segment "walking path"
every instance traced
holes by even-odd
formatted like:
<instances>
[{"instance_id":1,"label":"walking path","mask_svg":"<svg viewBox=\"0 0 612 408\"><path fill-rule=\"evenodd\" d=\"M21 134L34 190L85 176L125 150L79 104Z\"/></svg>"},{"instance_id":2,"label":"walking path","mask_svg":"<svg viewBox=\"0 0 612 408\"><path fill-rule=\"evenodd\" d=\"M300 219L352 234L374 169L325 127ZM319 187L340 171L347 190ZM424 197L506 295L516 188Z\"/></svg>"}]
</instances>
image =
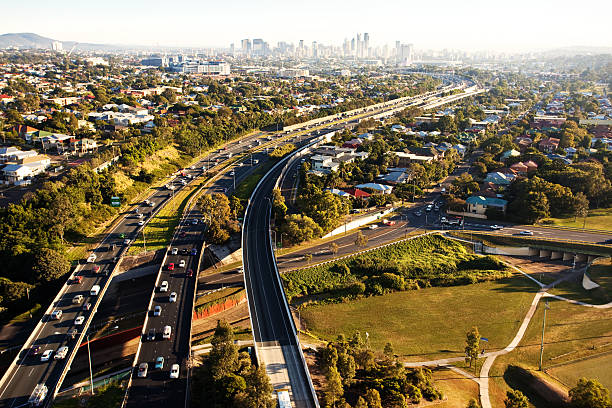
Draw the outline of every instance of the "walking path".
<instances>
[{"instance_id":1,"label":"walking path","mask_svg":"<svg viewBox=\"0 0 612 408\"><path fill-rule=\"evenodd\" d=\"M465 360L465 357L458 357L418 362L403 363L407 367L430 366L442 366L455 371L473 380L479 385L480 403L482 408L492 408L489 393L489 372L497 356L506 354L514 350L521 341L536 310L539 302L543 297L549 297L569 302L570 303L583 306L603 309L612 307L612 302L604 305L595 305L569 299L560 296L549 294L547 291L563 281L570 279L585 271L586 267L568 274L560 278L547 286L514 266L508 265L530 279L540 286L540 290L536 293L526 314L515 336L508 346L501 350L485 353L480 356L485 358L478 377L472 375L449 364Z\"/></svg>"}]
</instances>

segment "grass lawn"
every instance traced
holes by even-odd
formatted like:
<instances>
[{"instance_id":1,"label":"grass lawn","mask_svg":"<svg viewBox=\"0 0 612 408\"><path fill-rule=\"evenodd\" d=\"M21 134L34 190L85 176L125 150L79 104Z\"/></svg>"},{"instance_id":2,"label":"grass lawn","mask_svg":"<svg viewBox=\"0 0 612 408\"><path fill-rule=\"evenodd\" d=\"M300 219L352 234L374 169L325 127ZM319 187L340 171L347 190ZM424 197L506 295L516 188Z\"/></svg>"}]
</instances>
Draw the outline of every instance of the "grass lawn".
<instances>
[{"instance_id":1,"label":"grass lawn","mask_svg":"<svg viewBox=\"0 0 612 408\"><path fill-rule=\"evenodd\" d=\"M592 356L596 356L608 351L612 351L612 309L595 309L550 299L549 304L550 308L547 312L543 362L544 369L553 368L553 375L560 370L555 367L561 364ZM508 364L520 365L531 370L538 370L543 314L543 303L541 302L519 346L512 352L497 358L490 372L492 377L491 386L491 393L493 406L503 406L503 398L508 387L503 377ZM605 371L598 366L598 360L589 359L584 362L582 367L577 367L585 370L584 375L591 375L601 381L609 381L609 359ZM573 365L566 369L569 373L565 374L562 368L559 377L563 382L572 380L570 376ZM573 371L573 375L580 376L580 371ZM565 383L569 386L574 386L574 383Z\"/></svg>"},{"instance_id":2,"label":"grass lawn","mask_svg":"<svg viewBox=\"0 0 612 408\"><path fill-rule=\"evenodd\" d=\"M176 194L147 224L144 228L144 233L146 241L146 247L147 251L155 251L167 247L181 218L184 209L191 195L199 186L199 184L187 186ZM136 253L144 250L143 234L140 233L128 251L130 253Z\"/></svg>"},{"instance_id":3,"label":"grass lawn","mask_svg":"<svg viewBox=\"0 0 612 408\"><path fill-rule=\"evenodd\" d=\"M563 282L549 291L552 294L563 296L567 298L593 304L608 304L612 299L612 264L609 259L601 259L596 261L588 270L589 277L601 287L587 291L582 286L582 280L578 281L569 281Z\"/></svg>"},{"instance_id":4,"label":"grass lawn","mask_svg":"<svg viewBox=\"0 0 612 408\"><path fill-rule=\"evenodd\" d=\"M478 386L475 381L470 380L455 372L448 369L438 369L433 371L434 387L443 393L443 401L434 405L439 408L465 408L470 399L475 398L478 402L479 394Z\"/></svg>"},{"instance_id":5,"label":"grass lawn","mask_svg":"<svg viewBox=\"0 0 612 408\"><path fill-rule=\"evenodd\" d=\"M536 286L520 275L494 281L462 286L436 287L377 296L336 304L307 306L300 313L309 330L319 337L330 341L342 332L348 337L356 331L368 332L372 348L382 350L386 342L390 341L399 355L405 360L418 361L463 355L466 332L474 326L478 327L482 336L489 338L488 350L504 348L514 336L536 292Z\"/></svg>"},{"instance_id":6,"label":"grass lawn","mask_svg":"<svg viewBox=\"0 0 612 408\"><path fill-rule=\"evenodd\" d=\"M264 163L257 167L255 171L244 179L237 187L233 195L243 200L248 200L256 186L263 177L277 162L276 160L270 159Z\"/></svg>"},{"instance_id":7,"label":"grass lawn","mask_svg":"<svg viewBox=\"0 0 612 408\"><path fill-rule=\"evenodd\" d=\"M585 229L603 230L607 230L609 231L612 224L612 208L608 208L606 209L600 209L590 210L586 220ZM543 224L549 225L578 228L582 228L585 220L579 217L575 222L573 217L569 217L567 218L548 218L542 221Z\"/></svg>"},{"instance_id":8,"label":"grass lawn","mask_svg":"<svg viewBox=\"0 0 612 408\"><path fill-rule=\"evenodd\" d=\"M570 363L549 369L547 372L558 379L569 388L574 387L580 377L593 378L597 378L608 390L612 389L612 376L609 374L612 366L612 354L608 353L603 355Z\"/></svg>"}]
</instances>

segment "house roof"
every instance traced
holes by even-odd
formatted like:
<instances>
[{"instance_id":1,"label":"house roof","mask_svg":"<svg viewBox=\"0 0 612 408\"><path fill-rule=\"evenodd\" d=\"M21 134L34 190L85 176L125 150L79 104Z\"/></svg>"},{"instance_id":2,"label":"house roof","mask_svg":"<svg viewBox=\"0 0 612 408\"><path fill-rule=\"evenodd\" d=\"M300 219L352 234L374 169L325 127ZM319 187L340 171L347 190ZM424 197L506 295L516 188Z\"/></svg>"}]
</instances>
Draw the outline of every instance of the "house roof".
<instances>
[{"instance_id":1,"label":"house roof","mask_svg":"<svg viewBox=\"0 0 612 408\"><path fill-rule=\"evenodd\" d=\"M390 191L394 188L392 187L387 185L376 183L366 183L362 184L355 186L360 189L367 188L379 191Z\"/></svg>"},{"instance_id":2,"label":"house roof","mask_svg":"<svg viewBox=\"0 0 612 408\"><path fill-rule=\"evenodd\" d=\"M347 188L349 189L344 189L344 191L352 196L359 198L366 198L371 196L370 194L364 191L357 188Z\"/></svg>"},{"instance_id":3,"label":"house roof","mask_svg":"<svg viewBox=\"0 0 612 408\"><path fill-rule=\"evenodd\" d=\"M466 203L476 205L485 205L490 206L503 207L507 205L507 201L502 199L479 196L472 196L466 199Z\"/></svg>"}]
</instances>

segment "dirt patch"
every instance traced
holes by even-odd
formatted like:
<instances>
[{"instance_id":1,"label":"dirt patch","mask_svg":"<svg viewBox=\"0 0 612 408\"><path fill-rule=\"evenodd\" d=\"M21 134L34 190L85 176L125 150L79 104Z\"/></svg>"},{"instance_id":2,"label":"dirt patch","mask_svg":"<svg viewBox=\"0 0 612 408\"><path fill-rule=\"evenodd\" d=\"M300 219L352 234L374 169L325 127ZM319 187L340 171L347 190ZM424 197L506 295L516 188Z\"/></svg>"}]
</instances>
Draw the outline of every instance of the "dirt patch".
<instances>
[{"instance_id":1,"label":"dirt patch","mask_svg":"<svg viewBox=\"0 0 612 408\"><path fill-rule=\"evenodd\" d=\"M316 351L311 348L305 348L303 352L312 381L319 400L323 400L323 394L326 383L325 375L321 372L316 363Z\"/></svg>"},{"instance_id":2,"label":"dirt patch","mask_svg":"<svg viewBox=\"0 0 612 408\"><path fill-rule=\"evenodd\" d=\"M509 385L522 391L534 405L551 407L566 408L570 406L570 402L568 394L563 388L526 369L519 366L509 365L504 374L504 378Z\"/></svg>"},{"instance_id":3,"label":"dirt patch","mask_svg":"<svg viewBox=\"0 0 612 408\"><path fill-rule=\"evenodd\" d=\"M122 261L120 265L119 272L125 272L131 269L133 269L160 263L163 258L165 250L162 250L146 252L134 255L124 256Z\"/></svg>"},{"instance_id":4,"label":"dirt patch","mask_svg":"<svg viewBox=\"0 0 612 408\"><path fill-rule=\"evenodd\" d=\"M544 258L536 257L522 257L498 256L502 259L512 265L520 269L524 272L543 283L550 283L561 277L561 274L572 269L572 264L567 261L552 261Z\"/></svg>"},{"instance_id":5,"label":"dirt patch","mask_svg":"<svg viewBox=\"0 0 612 408\"><path fill-rule=\"evenodd\" d=\"M248 308L248 303L244 303L230 309L223 311L212 316L196 320L193 321L193 341L205 338L213 334L215 328L216 328L218 320L224 320L230 323L234 330L239 329L250 328L250 324Z\"/></svg>"}]
</instances>

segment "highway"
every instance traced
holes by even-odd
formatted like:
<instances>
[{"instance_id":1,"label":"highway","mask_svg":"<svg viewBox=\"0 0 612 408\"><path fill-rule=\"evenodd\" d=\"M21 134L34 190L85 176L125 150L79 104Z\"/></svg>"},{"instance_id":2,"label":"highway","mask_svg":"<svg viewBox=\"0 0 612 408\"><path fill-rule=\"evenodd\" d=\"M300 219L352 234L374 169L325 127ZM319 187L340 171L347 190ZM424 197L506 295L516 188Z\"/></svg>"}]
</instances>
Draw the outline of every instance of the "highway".
<instances>
[{"instance_id":1,"label":"highway","mask_svg":"<svg viewBox=\"0 0 612 408\"><path fill-rule=\"evenodd\" d=\"M316 396L310 386L309 374L303 362L294 324L287 305L271 246L269 229L270 217L270 200L275 181L279 176L282 167L278 166L264 177L252 196L245 216L243 230L243 252L244 274L252 326L259 361L265 362L267 372L275 388L289 388L292 401L297 408L318 406Z\"/></svg>"},{"instance_id":2,"label":"highway","mask_svg":"<svg viewBox=\"0 0 612 408\"><path fill-rule=\"evenodd\" d=\"M71 353L78 344L79 335L87 330L91 318L96 311L95 303L101 295L93 296L89 293L94 284L103 288L108 281L116 263L116 259L122 256L143 226L139 225L139 221L148 221L149 217L145 215L140 219L136 213L130 211L125 213L111 232L107 234L102 242L93 252L96 256L95 262L79 264L56 297L9 369L2 378L0 388L0 407L16 407L25 403L37 384L47 384L51 396L66 366L67 360L54 360L53 357L47 362L40 361L40 355L28 355L33 345L41 347L40 353L50 349L54 352L62 346L68 346ZM142 204L138 206L139 214L155 213L164 205L170 196L170 191L163 189L156 189L149 199L153 206ZM62 315L59 320L51 320L50 313L61 309ZM73 298L77 295L83 295L83 301L73 305ZM67 335L69 331L75 329L79 332L74 339ZM75 325L75 319L82 316L85 320L81 325ZM82 310L85 304L91 304L90 310ZM99 266L99 272L93 272ZM77 283L77 276L82 280Z\"/></svg>"}]
</instances>

